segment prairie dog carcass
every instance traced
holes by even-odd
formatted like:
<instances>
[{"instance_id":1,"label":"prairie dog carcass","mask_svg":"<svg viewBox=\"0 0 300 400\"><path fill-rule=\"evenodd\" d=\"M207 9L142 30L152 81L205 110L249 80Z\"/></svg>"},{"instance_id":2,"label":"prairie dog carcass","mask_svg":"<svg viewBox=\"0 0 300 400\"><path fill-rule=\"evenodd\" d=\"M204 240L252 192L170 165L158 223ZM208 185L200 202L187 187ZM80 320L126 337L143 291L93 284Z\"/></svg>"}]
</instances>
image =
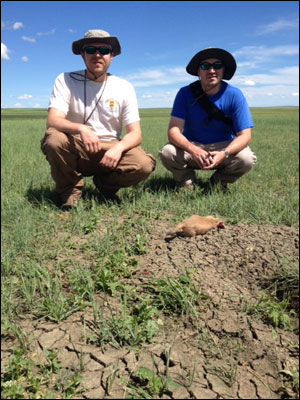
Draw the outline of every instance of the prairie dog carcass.
<instances>
[{"instance_id":1,"label":"prairie dog carcass","mask_svg":"<svg viewBox=\"0 0 300 400\"><path fill-rule=\"evenodd\" d=\"M176 236L176 235L181 236L185 236L192 237L198 235L207 233L210 230L216 227L219 228L226 228L221 218L215 218L211 216L203 217L198 215L194 215L179 224L175 227L174 231L168 232L167 235Z\"/></svg>"}]
</instances>

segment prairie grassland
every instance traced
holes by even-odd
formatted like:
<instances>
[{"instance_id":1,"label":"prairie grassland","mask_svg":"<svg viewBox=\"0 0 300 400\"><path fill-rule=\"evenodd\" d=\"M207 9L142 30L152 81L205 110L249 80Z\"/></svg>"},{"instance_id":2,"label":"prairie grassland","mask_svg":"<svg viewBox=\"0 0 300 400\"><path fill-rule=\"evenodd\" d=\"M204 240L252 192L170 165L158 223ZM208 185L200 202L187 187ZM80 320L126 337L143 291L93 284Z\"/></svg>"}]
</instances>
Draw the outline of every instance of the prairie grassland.
<instances>
[{"instance_id":1,"label":"prairie grassland","mask_svg":"<svg viewBox=\"0 0 300 400\"><path fill-rule=\"evenodd\" d=\"M105 328L98 332L96 341L100 343L111 342L121 345L140 346L153 338L159 328L161 311L167 315L195 314L196 292L188 273L182 275L178 282L170 280L157 281L150 294L142 298L128 279L137 265L136 256L147 253L147 236L157 221L168 220L175 223L193 214L223 216L229 225L240 223L297 226L299 216L299 125L298 108L251 109L255 125L251 147L257 156L258 162L252 171L233 184L228 195L208 188L209 173L197 173L197 189L191 193L183 193L178 191L170 175L163 167L158 159L158 152L165 143L170 109L145 109L140 111L143 139L143 148L157 158L157 168L146 181L134 187L120 190L121 204L99 201L91 178L86 178L83 197L77 209L64 214L59 209L48 164L40 149L40 140L45 130L46 110L2 110L1 159L2 205L2 318L1 316L3 340L18 339L18 345L15 349L4 379L4 398L46 398L49 394L33 376L28 354L28 343L19 323L22 318L46 320L61 322L76 311L91 307L94 311L96 325L103 317L96 305L95 296L101 292L121 300L122 319L107 319ZM77 372L69 378L68 385L55 390L55 396L72 396L79 382ZM42 373L46 388L51 388L49 369ZM55 368L55 356L47 355L53 374L60 372ZM25 386L20 376L27 376L31 388ZM23 371L16 368L17 363L23 365ZM136 304L134 318L130 310ZM292 283L299 282L299 273ZM102 229L100 238L98 230L99 225ZM182 282L186 283L183 290Z\"/></svg>"},{"instance_id":2,"label":"prairie grassland","mask_svg":"<svg viewBox=\"0 0 300 400\"><path fill-rule=\"evenodd\" d=\"M174 222L192 214L206 215L213 214L224 216L229 224L238 222L295 225L298 221L298 182L299 161L298 109L252 109L255 125L251 147L259 160L251 172L231 186L230 196L225 196L217 191L207 192L207 183L210 173L206 172L198 173L199 185L193 194L179 194L170 175L161 164L157 155L159 150L165 143L170 109L141 109L141 120L144 149L154 155L157 160L157 168L148 180L138 186L121 191L122 202L121 206L97 204L97 195L90 177L85 179L85 195L77 213L74 214L73 230L77 224L86 224L94 213L104 218L108 215L118 218L119 215L142 215L149 221L167 214ZM40 150L40 140L45 129L46 110L26 110L2 110L1 158L2 162L2 203L3 255L5 264L12 266L17 257L31 250L36 238L44 237L57 230L56 216L59 211L48 164Z\"/></svg>"}]
</instances>

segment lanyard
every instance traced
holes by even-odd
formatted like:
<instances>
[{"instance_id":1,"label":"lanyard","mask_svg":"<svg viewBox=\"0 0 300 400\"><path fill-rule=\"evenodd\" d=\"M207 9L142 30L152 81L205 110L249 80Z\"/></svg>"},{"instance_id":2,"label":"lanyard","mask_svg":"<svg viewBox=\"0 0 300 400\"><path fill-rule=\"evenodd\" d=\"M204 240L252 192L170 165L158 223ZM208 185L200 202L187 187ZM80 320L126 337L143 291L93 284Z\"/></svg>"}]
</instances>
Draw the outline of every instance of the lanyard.
<instances>
[{"instance_id":1,"label":"lanyard","mask_svg":"<svg viewBox=\"0 0 300 400\"><path fill-rule=\"evenodd\" d=\"M100 99L101 99L105 89L107 81L107 76L106 78L103 84L102 83L103 88L101 94L100 94L98 99L93 109L87 118L86 117L86 83L87 81L86 76L86 72L85 70L84 88L84 113L83 124L86 124L90 118L91 116L94 112L96 108L99 103Z\"/></svg>"},{"instance_id":2,"label":"lanyard","mask_svg":"<svg viewBox=\"0 0 300 400\"><path fill-rule=\"evenodd\" d=\"M105 89L107 82L107 76L102 86L103 88L95 105L93 109L87 118L86 117L86 81L87 83L86 69L85 72L84 79L80 79L76 77L78 76L83 77L83 75L78 73L73 72L69 73L70 77L78 81L84 81L84 111L83 124L86 124L95 110L101 99Z\"/></svg>"}]
</instances>

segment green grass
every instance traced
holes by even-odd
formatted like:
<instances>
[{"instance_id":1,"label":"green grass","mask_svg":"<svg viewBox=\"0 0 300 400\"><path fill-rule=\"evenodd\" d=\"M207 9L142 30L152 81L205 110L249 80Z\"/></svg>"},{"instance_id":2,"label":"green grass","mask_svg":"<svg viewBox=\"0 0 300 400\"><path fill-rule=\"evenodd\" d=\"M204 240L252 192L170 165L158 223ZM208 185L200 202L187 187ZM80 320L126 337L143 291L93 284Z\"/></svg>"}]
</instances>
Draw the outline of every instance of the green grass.
<instances>
[{"instance_id":1,"label":"green grass","mask_svg":"<svg viewBox=\"0 0 300 400\"><path fill-rule=\"evenodd\" d=\"M40 150L40 142L45 130L47 110L22 109L18 110L2 109L1 161L2 201L2 250L1 254L2 296L2 338L17 338L23 353L16 351L4 376L5 398L23 398L17 396L47 397L46 391L41 391L42 383L33 378L30 358L26 358L26 339L18 325L19 318L25 316L37 319L48 319L59 322L74 312L88 306L94 309L95 343L114 342L116 346L127 345L138 347L153 339L161 323L161 315L183 317L187 314L197 315L198 306L204 299L198 296L187 274L175 279L148 280L138 288L129 281L138 266L137 256L147 253L147 235L157 220L168 219L174 223L193 214L222 216L227 224L268 224L294 226L298 224L299 212L299 145L298 108L251 109L255 125L251 147L259 159L254 169L231 186L229 194L208 189L209 172L196 173L198 185L195 191L188 193L178 191L170 173L164 169L158 158L158 152L166 142L170 109L148 109L140 110L144 149L154 155L157 160L156 170L146 181L134 187L120 190L121 204L99 201L91 178L86 178L84 194L77 209L63 214L59 208L48 163ZM278 308L275 316L273 301L260 302L252 311L272 319L273 326L284 325L286 308ZM120 305L119 312L108 315L96 305L95 296L101 293L118 299ZM289 273L283 273L273 279L274 291L282 293L292 280L296 289L299 283L299 273L296 278L289 268ZM75 392L79 378L76 374L60 385L59 392L65 397ZM18 370L16 362L19 358L23 371ZM151 379L146 376L150 392ZM298 297L293 288L293 299Z\"/></svg>"},{"instance_id":2,"label":"green grass","mask_svg":"<svg viewBox=\"0 0 300 400\"><path fill-rule=\"evenodd\" d=\"M107 260L108 255L113 249L116 258L122 259L124 265L132 255L146 253L147 226L151 225L153 220L168 217L173 223L193 214L222 216L228 224L243 223L296 225L298 221L299 195L298 108L252 109L255 125L251 147L259 159L253 170L231 186L229 195L216 190L210 192L207 187L210 172L197 173L199 186L191 193L178 192L169 172L164 169L157 156L159 150L165 144L170 109L145 109L140 111L144 149L154 155L157 160L156 170L146 181L136 186L121 191L122 205L111 203L99 203L91 178L85 178L85 192L78 208L67 218L63 218L57 205L57 197L53 190L54 184L51 177L48 163L40 150L40 140L45 130L46 110L2 110L2 144L1 148L2 170L2 278L9 281L14 277L19 287L18 295L27 299L25 310L32 312L33 305L28 302L34 292L56 296L55 291L60 291L60 277L54 277L69 262L66 254L65 264L53 263L53 271L48 271L45 265L52 262L60 253L72 254L72 236L92 235L82 251L89 251L92 257L104 256L105 262L92 268L92 273L97 276L99 270L116 263L122 264L117 260ZM51 310L58 320L74 308L81 306L81 301L61 298L62 310ZM110 284L112 293L115 278L113 274L109 283L107 277L99 277L97 291ZM98 224L106 227L107 231L101 242L93 234ZM43 300L37 298L32 304L40 304L41 317L47 306ZM31 286L37 281L44 283L44 288ZM46 287L53 278L55 283L51 291ZM121 215L123 219L119 229L115 228ZM113 243L119 243L116 253ZM120 275L120 269L113 273ZM7 299L11 296L5 291ZM128 266L123 266L127 273ZM129 235L132 241L126 240ZM77 286L80 295L84 297Z\"/></svg>"}]
</instances>

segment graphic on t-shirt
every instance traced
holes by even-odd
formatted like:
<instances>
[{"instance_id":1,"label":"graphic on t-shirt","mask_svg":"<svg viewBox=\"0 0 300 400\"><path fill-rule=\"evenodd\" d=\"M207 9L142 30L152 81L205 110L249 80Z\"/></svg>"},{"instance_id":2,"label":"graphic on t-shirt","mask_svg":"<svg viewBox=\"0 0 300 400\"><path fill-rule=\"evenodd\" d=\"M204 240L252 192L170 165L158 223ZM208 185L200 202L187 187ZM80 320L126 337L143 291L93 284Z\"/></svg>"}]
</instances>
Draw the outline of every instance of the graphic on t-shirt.
<instances>
[{"instance_id":1,"label":"graphic on t-shirt","mask_svg":"<svg viewBox=\"0 0 300 400\"><path fill-rule=\"evenodd\" d=\"M109 103L109 106L111 110L112 112L113 110L115 106L115 105L119 105L119 102L116 100L112 98L110 98L106 100L105 103Z\"/></svg>"}]
</instances>

